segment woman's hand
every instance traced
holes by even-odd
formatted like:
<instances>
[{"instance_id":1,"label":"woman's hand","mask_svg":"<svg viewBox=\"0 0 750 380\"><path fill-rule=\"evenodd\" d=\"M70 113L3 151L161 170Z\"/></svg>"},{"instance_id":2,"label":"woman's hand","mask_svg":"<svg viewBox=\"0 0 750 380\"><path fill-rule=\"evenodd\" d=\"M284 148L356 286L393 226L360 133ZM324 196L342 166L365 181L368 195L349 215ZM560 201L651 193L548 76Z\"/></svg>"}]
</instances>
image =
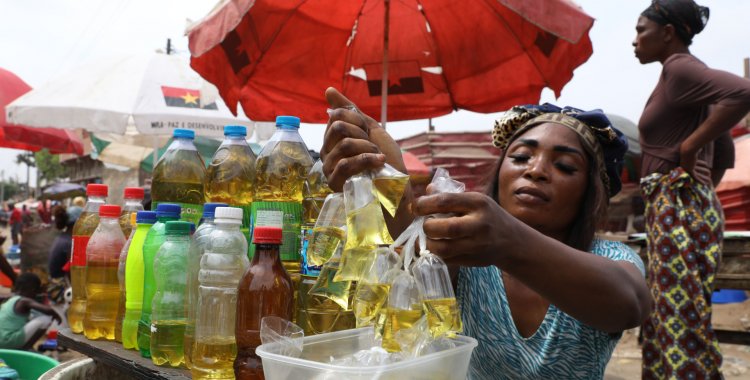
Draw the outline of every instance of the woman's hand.
<instances>
[{"instance_id":1,"label":"woman's hand","mask_svg":"<svg viewBox=\"0 0 750 380\"><path fill-rule=\"evenodd\" d=\"M680 148L680 166L696 180L701 183L708 186L712 185L712 175L711 170L706 162L697 158L698 152L690 148L689 144L683 143Z\"/></svg>"},{"instance_id":2,"label":"woman's hand","mask_svg":"<svg viewBox=\"0 0 750 380\"><path fill-rule=\"evenodd\" d=\"M520 243L515 240L518 236L517 229L519 222L498 205L492 198L480 193L468 192L466 193L443 193L421 197L415 201L413 210L416 215L428 215L442 213L450 213L454 216L439 218L428 218L424 224L424 230L428 239L426 248L440 257L450 266L486 266L498 264L500 254L506 247L510 248Z\"/></svg>"},{"instance_id":3,"label":"woman's hand","mask_svg":"<svg viewBox=\"0 0 750 380\"><path fill-rule=\"evenodd\" d=\"M353 103L334 88L327 88L326 93L326 99L333 110L330 115L321 152L324 172L328 179L328 184L334 191L341 192L344 182L351 176L366 170L380 168L387 162L402 172L406 173L398 144L387 134L375 120L359 111Z\"/></svg>"}]
</instances>

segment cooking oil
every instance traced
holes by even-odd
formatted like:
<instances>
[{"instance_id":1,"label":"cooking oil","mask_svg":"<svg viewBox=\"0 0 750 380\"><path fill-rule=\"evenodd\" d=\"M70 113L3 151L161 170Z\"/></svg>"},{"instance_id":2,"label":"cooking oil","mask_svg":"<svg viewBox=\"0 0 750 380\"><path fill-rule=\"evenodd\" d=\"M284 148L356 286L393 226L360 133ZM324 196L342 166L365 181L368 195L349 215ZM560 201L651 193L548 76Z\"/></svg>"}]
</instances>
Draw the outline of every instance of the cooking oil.
<instances>
[{"instance_id":1,"label":"cooking oil","mask_svg":"<svg viewBox=\"0 0 750 380\"><path fill-rule=\"evenodd\" d=\"M161 320L153 323L151 327L151 345L150 350L152 362L157 365L164 365L168 363L170 366L177 367L184 363L184 358L183 341L186 323L184 319L178 320Z\"/></svg>"},{"instance_id":2,"label":"cooking oil","mask_svg":"<svg viewBox=\"0 0 750 380\"><path fill-rule=\"evenodd\" d=\"M430 333L433 337L438 337L444 335L451 337L457 333L462 331L462 324L460 316L460 311L457 302L455 298L445 298L441 299L432 299L423 301L424 309L427 318L427 322Z\"/></svg>"},{"instance_id":3,"label":"cooking oil","mask_svg":"<svg viewBox=\"0 0 750 380\"><path fill-rule=\"evenodd\" d=\"M403 176L401 177L387 177L383 178L375 177L373 179L373 186L375 187L377 198L382 205L391 216L395 216L406 187L409 181L409 176Z\"/></svg>"},{"instance_id":4,"label":"cooking oil","mask_svg":"<svg viewBox=\"0 0 750 380\"><path fill-rule=\"evenodd\" d=\"M317 277L313 276L302 275L299 291L299 295L297 311L297 323L304 331L305 335L313 335L354 328L355 324L353 311L344 309L338 303L327 297L309 293L317 281Z\"/></svg>"},{"instance_id":5,"label":"cooking oil","mask_svg":"<svg viewBox=\"0 0 750 380\"><path fill-rule=\"evenodd\" d=\"M395 336L399 331L412 328L415 323L423 316L423 310L416 308L419 306L415 305L413 309L400 309L388 307L386 311L386 318L384 327L382 344L383 348L390 352L401 352L401 346Z\"/></svg>"},{"instance_id":6,"label":"cooking oil","mask_svg":"<svg viewBox=\"0 0 750 380\"><path fill-rule=\"evenodd\" d=\"M353 298L352 308L356 319L356 328L374 325L377 321L386 304L388 295L390 288L390 284L382 284L378 283L374 284L360 282L357 286L355 294Z\"/></svg>"},{"instance_id":7,"label":"cooking oil","mask_svg":"<svg viewBox=\"0 0 750 380\"><path fill-rule=\"evenodd\" d=\"M197 341L194 346L194 358L198 359L191 371L193 379L234 379L233 363L237 353L237 347L235 339L227 337L210 337L206 339ZM203 362L200 358L207 358Z\"/></svg>"},{"instance_id":8,"label":"cooking oil","mask_svg":"<svg viewBox=\"0 0 750 380\"><path fill-rule=\"evenodd\" d=\"M118 304L120 296L119 285L117 278L118 262L113 262L107 263L89 262L86 272L86 282L87 304L85 317L83 323L85 337L92 340L101 339L114 340L115 336L115 321L118 310Z\"/></svg>"},{"instance_id":9,"label":"cooking oil","mask_svg":"<svg viewBox=\"0 0 750 380\"><path fill-rule=\"evenodd\" d=\"M332 226L326 226L313 228L312 234L307 251L309 265L320 266L329 260L340 244L345 238L345 231L340 228Z\"/></svg>"}]
</instances>

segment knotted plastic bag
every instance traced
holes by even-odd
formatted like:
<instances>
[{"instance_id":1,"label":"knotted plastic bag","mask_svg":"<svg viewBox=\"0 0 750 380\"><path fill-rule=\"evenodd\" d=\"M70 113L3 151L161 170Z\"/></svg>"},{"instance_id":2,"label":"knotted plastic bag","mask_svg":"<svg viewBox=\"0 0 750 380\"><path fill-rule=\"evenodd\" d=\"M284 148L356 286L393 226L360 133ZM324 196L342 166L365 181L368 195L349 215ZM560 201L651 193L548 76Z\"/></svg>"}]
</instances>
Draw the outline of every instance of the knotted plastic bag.
<instances>
[{"instance_id":1,"label":"knotted plastic bag","mask_svg":"<svg viewBox=\"0 0 750 380\"><path fill-rule=\"evenodd\" d=\"M320 266L326 263L331 257L340 244L345 240L346 220L346 214L344 204L344 197L343 193L334 193L327 196L325 200L315 224L307 251L308 259L308 263L315 266Z\"/></svg>"},{"instance_id":2,"label":"knotted plastic bag","mask_svg":"<svg viewBox=\"0 0 750 380\"><path fill-rule=\"evenodd\" d=\"M322 266L320 273L315 283L310 289L309 294L327 297L339 305L343 310L349 310L349 298L351 285L351 281L334 281L339 269L343 245L340 243L332 257Z\"/></svg>"},{"instance_id":3,"label":"knotted plastic bag","mask_svg":"<svg viewBox=\"0 0 750 380\"><path fill-rule=\"evenodd\" d=\"M360 282L358 282L352 303L352 307L356 320L357 327L376 325L379 320L384 318L384 314L380 313L384 311L390 289L390 285L394 276L395 270L399 269L401 265L400 257L389 246L381 246L376 249L375 258L370 268ZM376 328L376 333L380 333Z\"/></svg>"}]
</instances>

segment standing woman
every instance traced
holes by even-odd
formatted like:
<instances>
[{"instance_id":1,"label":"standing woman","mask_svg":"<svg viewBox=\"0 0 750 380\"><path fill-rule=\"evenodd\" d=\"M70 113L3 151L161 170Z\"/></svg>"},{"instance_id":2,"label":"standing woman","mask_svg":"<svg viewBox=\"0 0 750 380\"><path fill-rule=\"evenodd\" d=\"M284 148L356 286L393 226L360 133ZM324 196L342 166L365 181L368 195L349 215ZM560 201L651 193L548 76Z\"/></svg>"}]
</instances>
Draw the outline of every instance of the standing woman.
<instances>
[{"instance_id":1,"label":"standing woman","mask_svg":"<svg viewBox=\"0 0 750 380\"><path fill-rule=\"evenodd\" d=\"M724 170L733 166L733 146L727 143L729 129L750 111L750 81L722 71L711 69L691 54L688 48L694 35L702 31L709 17L709 9L698 5L692 0L655 0L639 17L636 27L635 54L642 64L658 61L664 66L659 80L645 107L639 122L640 141L643 151L641 188L645 202L649 261L647 275L654 302L653 312L643 325L643 379L683 378L721 378L720 368L722 360L717 339L711 325L711 297L715 275L719 263L723 228L723 215L714 189ZM715 150L715 140L723 146L724 151Z\"/></svg>"}]
</instances>

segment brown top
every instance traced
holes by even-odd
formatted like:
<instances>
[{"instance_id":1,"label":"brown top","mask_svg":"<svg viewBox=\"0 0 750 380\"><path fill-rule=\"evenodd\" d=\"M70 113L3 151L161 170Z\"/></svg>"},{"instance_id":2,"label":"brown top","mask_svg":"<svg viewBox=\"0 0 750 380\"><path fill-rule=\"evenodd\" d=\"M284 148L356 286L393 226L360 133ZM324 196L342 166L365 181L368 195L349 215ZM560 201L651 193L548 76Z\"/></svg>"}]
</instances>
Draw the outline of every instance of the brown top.
<instances>
[{"instance_id":1,"label":"brown top","mask_svg":"<svg viewBox=\"0 0 750 380\"><path fill-rule=\"evenodd\" d=\"M750 107L750 81L727 72L711 69L691 54L674 54L664 62L660 79L647 102L639 122L640 143L643 153L641 177L656 172L665 174L679 165L679 146L708 116L710 106L717 104L727 105L746 104ZM733 145L727 132L718 139L722 141L715 146L722 151L715 151L714 143L709 144L699 152L699 158L705 161L709 167L726 169L733 167L734 161Z\"/></svg>"}]
</instances>

